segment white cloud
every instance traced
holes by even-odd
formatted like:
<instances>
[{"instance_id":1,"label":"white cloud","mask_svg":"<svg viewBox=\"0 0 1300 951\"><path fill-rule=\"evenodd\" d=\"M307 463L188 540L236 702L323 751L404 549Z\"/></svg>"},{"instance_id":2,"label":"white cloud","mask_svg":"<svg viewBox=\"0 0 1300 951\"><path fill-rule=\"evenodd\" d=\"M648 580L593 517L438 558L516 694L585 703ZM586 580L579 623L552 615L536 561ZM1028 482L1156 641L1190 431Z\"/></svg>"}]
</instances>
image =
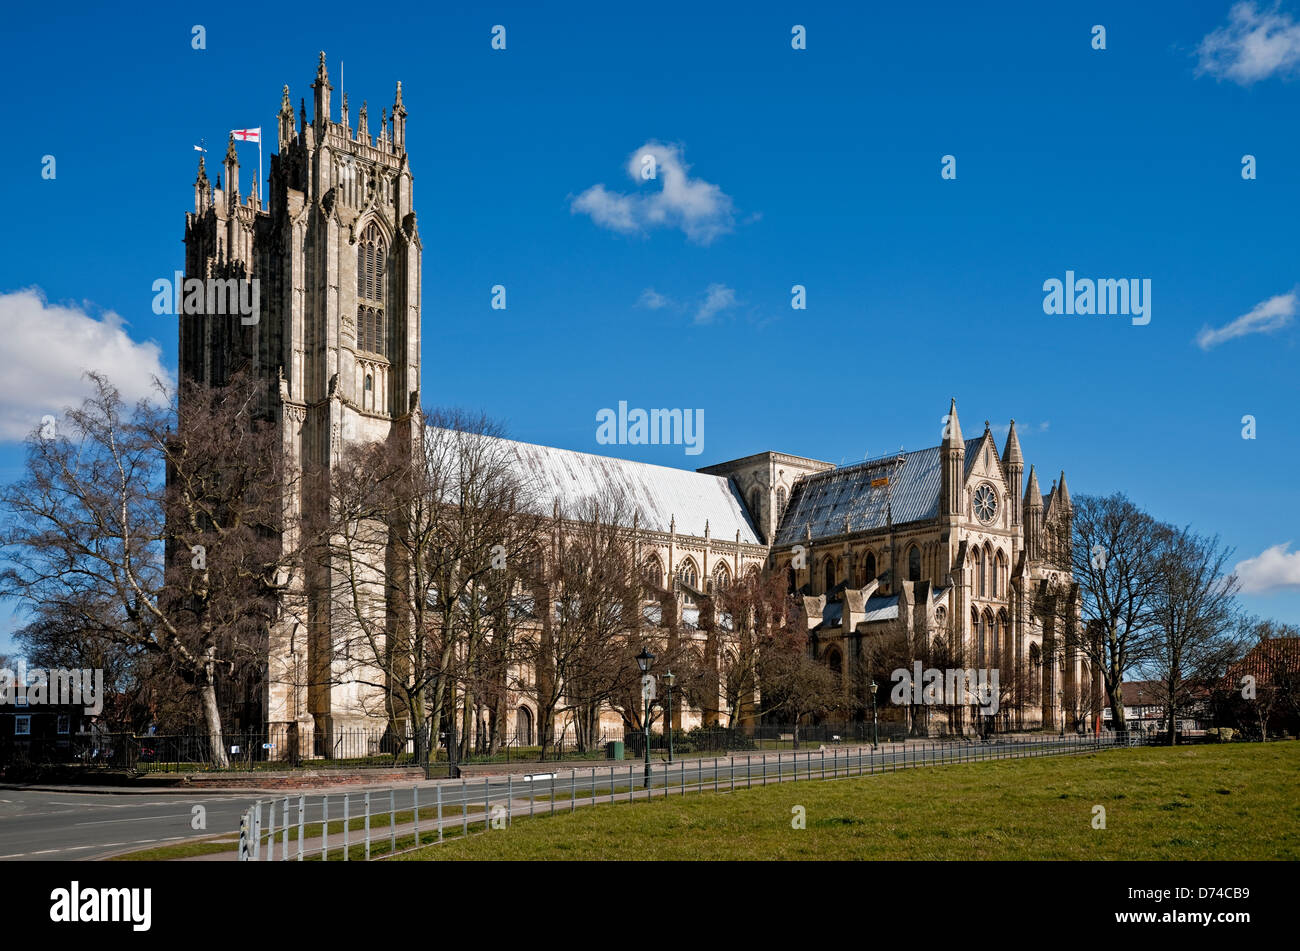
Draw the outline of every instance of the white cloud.
<instances>
[{"instance_id":1,"label":"white cloud","mask_svg":"<svg viewBox=\"0 0 1300 951\"><path fill-rule=\"evenodd\" d=\"M1227 79L1244 86L1266 79L1273 75L1285 76L1295 73L1300 65L1300 25L1290 15L1280 12L1278 4L1264 10L1247 0L1231 7L1228 24L1205 36L1199 47L1198 75L1211 75L1220 80Z\"/></svg>"},{"instance_id":2,"label":"white cloud","mask_svg":"<svg viewBox=\"0 0 1300 951\"><path fill-rule=\"evenodd\" d=\"M1040 423L1034 423L1026 421L1022 421L1017 424L1017 430L1019 434L1032 433L1038 433L1047 432L1050 426L1050 421L1044 421ZM990 424L990 431L996 436L1005 438L1009 434L1010 424Z\"/></svg>"},{"instance_id":3,"label":"white cloud","mask_svg":"<svg viewBox=\"0 0 1300 951\"><path fill-rule=\"evenodd\" d=\"M625 167L629 177L648 193L614 193L601 184L594 185L573 199L570 212L588 214L596 224L624 234L642 233L657 227L678 228L693 242L706 246L720 235L732 231L734 224L733 201L719 186L689 175L689 166L683 161L680 147L651 140L632 153ZM654 178L647 178L644 171L653 166Z\"/></svg>"},{"instance_id":4,"label":"white cloud","mask_svg":"<svg viewBox=\"0 0 1300 951\"><path fill-rule=\"evenodd\" d=\"M1265 333L1275 331L1290 324L1296 312L1298 300L1296 291L1285 294L1277 295L1256 305L1252 310L1220 328L1203 327L1196 337L1197 344L1204 350L1208 350L1228 340L1254 333Z\"/></svg>"},{"instance_id":5,"label":"white cloud","mask_svg":"<svg viewBox=\"0 0 1300 951\"><path fill-rule=\"evenodd\" d=\"M1256 593L1278 588L1300 587L1300 550L1293 552L1289 551L1291 541L1269 547L1259 555L1242 561L1235 566L1234 571L1241 583L1241 590L1246 593Z\"/></svg>"},{"instance_id":6,"label":"white cloud","mask_svg":"<svg viewBox=\"0 0 1300 951\"><path fill-rule=\"evenodd\" d=\"M665 295L660 294L652 288L646 288L642 293L638 301L638 306L653 310L658 310L667 307L674 307L676 306L673 300Z\"/></svg>"},{"instance_id":7,"label":"white cloud","mask_svg":"<svg viewBox=\"0 0 1300 951\"><path fill-rule=\"evenodd\" d=\"M697 324L709 323L719 313L736 306L737 302L735 290L719 283L713 283L708 286L705 297L696 312L694 320Z\"/></svg>"},{"instance_id":8,"label":"white cloud","mask_svg":"<svg viewBox=\"0 0 1300 951\"><path fill-rule=\"evenodd\" d=\"M61 416L66 408L77 405L92 389L84 374L89 370L100 370L117 387L128 406L155 393L152 383L155 376L170 384L172 378L161 362L161 347L155 342L136 342L127 335L122 317L110 311L97 318L76 307L49 304L37 288L0 294L0 365L5 368L5 398L0 405L0 441L20 441L39 427L43 415Z\"/></svg>"}]
</instances>

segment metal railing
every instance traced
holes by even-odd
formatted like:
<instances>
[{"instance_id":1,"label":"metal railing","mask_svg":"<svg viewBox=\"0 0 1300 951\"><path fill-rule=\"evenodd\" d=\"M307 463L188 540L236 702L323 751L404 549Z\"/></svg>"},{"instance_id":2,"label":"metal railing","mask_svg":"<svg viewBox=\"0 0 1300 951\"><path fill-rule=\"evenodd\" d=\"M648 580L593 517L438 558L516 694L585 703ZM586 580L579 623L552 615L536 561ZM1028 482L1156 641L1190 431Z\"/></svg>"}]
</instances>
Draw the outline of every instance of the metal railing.
<instances>
[{"instance_id":1,"label":"metal railing","mask_svg":"<svg viewBox=\"0 0 1300 951\"><path fill-rule=\"evenodd\" d=\"M775 783L838 779L958 763L1088 753L1145 744L1146 738L1136 733L993 739L989 740L911 741L891 745L748 753L653 764L648 781L643 764L489 777L428 785L325 795L284 796L256 801L241 817L237 857L242 861L367 861L391 856L471 834L508 830L515 820L575 811L578 806L655 800L706 792L727 792Z\"/></svg>"}]
</instances>

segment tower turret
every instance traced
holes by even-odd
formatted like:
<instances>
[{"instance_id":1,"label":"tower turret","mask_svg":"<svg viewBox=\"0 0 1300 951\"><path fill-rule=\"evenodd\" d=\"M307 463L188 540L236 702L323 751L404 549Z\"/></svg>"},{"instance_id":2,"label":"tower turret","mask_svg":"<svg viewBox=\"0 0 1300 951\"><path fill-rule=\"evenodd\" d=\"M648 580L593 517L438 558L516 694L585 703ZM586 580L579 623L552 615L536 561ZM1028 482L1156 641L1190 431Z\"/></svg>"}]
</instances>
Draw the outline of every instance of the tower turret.
<instances>
[{"instance_id":1,"label":"tower turret","mask_svg":"<svg viewBox=\"0 0 1300 951\"><path fill-rule=\"evenodd\" d=\"M1008 435L1001 461L1007 478L1010 497L1011 527L1016 528L1022 524L1022 485L1024 469L1024 460L1016 431L1014 418L1010 422Z\"/></svg>"},{"instance_id":2,"label":"tower turret","mask_svg":"<svg viewBox=\"0 0 1300 951\"><path fill-rule=\"evenodd\" d=\"M1024 533L1026 558L1030 561L1040 560L1042 556L1042 522L1044 505L1034 467L1031 465L1024 497Z\"/></svg>"},{"instance_id":3,"label":"tower turret","mask_svg":"<svg viewBox=\"0 0 1300 951\"><path fill-rule=\"evenodd\" d=\"M316 79L312 86L315 97L315 124L318 128L318 139L322 138L331 119L330 102L330 94L332 87L329 82L324 51L320 51Z\"/></svg>"},{"instance_id":4,"label":"tower turret","mask_svg":"<svg viewBox=\"0 0 1300 951\"><path fill-rule=\"evenodd\" d=\"M239 165L233 132L229 138L227 153L224 159L223 166L225 170L225 193L227 200L227 207L237 207L241 202L238 171Z\"/></svg>"},{"instance_id":5,"label":"tower turret","mask_svg":"<svg viewBox=\"0 0 1300 951\"><path fill-rule=\"evenodd\" d=\"M396 83L396 91L392 114L393 124L393 150L399 153L405 151L405 126L407 113L403 105L401 81Z\"/></svg>"},{"instance_id":6,"label":"tower turret","mask_svg":"<svg viewBox=\"0 0 1300 951\"><path fill-rule=\"evenodd\" d=\"M941 452L941 515L951 517L960 515L962 508L962 496L965 448L958 417L955 398L953 398L945 422Z\"/></svg>"},{"instance_id":7,"label":"tower turret","mask_svg":"<svg viewBox=\"0 0 1300 951\"><path fill-rule=\"evenodd\" d=\"M195 206L195 215L200 215L206 209L211 186L207 177L203 155L200 155L197 177L194 184Z\"/></svg>"}]
</instances>

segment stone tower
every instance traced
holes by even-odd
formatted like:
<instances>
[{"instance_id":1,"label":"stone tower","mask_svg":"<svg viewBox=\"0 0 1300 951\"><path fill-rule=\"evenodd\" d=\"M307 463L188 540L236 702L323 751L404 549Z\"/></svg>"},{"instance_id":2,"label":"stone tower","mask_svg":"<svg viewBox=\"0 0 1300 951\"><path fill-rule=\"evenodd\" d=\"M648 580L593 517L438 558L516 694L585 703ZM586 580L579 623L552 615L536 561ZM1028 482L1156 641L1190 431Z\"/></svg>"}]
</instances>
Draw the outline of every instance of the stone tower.
<instances>
[{"instance_id":1,"label":"stone tower","mask_svg":"<svg viewBox=\"0 0 1300 951\"><path fill-rule=\"evenodd\" d=\"M239 166L232 137L224 163L224 187L212 187L202 160L195 186L195 209L186 223L186 278L246 278L258 281L258 318L189 312L180 319L181 377L221 384L236 366L248 366L267 382L267 411L281 429L287 454L305 473L317 472L286 491L289 515L305 515L327 499L329 473L346 444L402 436L419 404L421 246L412 199L413 180L406 150L406 115L399 81L391 111L384 109L375 135L370 132L367 106L362 104L356 129L351 129L345 92L338 121L334 120L325 52L321 52L313 89L313 111L310 121L303 102L296 120L287 84L283 89L277 124L278 154L271 156L267 201L256 181L246 199L239 191ZM269 726L296 724L323 734L340 727L376 724L366 715L351 679L336 667L334 645L338 637L319 574L292 579L280 621L270 635L264 707Z\"/></svg>"}]
</instances>

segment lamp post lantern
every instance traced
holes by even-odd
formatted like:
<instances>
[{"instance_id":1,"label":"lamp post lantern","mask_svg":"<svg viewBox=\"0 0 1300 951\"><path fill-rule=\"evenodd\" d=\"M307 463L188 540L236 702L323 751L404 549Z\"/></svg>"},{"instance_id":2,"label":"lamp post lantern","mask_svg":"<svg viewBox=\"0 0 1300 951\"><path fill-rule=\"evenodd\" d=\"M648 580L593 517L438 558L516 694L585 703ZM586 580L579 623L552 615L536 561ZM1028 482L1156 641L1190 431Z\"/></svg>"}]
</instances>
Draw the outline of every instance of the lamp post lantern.
<instances>
[{"instance_id":1,"label":"lamp post lantern","mask_svg":"<svg viewBox=\"0 0 1300 951\"><path fill-rule=\"evenodd\" d=\"M873 679L870 686L872 701L873 739L873 750L878 746L878 731L876 701L876 695L878 688L878 683Z\"/></svg>"},{"instance_id":2,"label":"lamp post lantern","mask_svg":"<svg viewBox=\"0 0 1300 951\"><path fill-rule=\"evenodd\" d=\"M649 688L650 678L649 671L655 656L643 646L642 651L635 657L642 675L642 690L644 706L644 775L645 783L648 790L651 775L650 754L650 730L651 692Z\"/></svg>"},{"instance_id":3,"label":"lamp post lantern","mask_svg":"<svg viewBox=\"0 0 1300 951\"><path fill-rule=\"evenodd\" d=\"M673 726L672 719L673 711L671 697L671 689L675 681L675 676L669 668L661 678L666 690L665 724L668 740L668 763L673 763Z\"/></svg>"}]
</instances>

